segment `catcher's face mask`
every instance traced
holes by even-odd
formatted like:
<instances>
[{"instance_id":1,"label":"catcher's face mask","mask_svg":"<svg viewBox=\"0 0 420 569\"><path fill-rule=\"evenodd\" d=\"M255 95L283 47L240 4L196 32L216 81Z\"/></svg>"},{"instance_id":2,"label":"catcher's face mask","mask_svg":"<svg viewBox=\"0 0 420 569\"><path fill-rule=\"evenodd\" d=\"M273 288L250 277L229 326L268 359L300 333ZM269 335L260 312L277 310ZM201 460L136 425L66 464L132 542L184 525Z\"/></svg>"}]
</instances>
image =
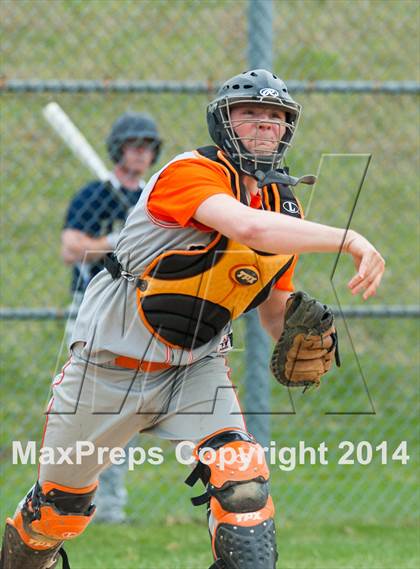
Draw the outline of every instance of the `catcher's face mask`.
<instances>
[{"instance_id":1,"label":"catcher's face mask","mask_svg":"<svg viewBox=\"0 0 420 569\"><path fill-rule=\"evenodd\" d=\"M225 111L226 115L225 128L242 164L245 161L250 162L261 169L261 164L267 165L270 170L275 168L281 159L282 151L290 145L289 141L293 135L293 124L287 122L286 110L279 104L261 104L255 101L241 102L230 104L227 100Z\"/></svg>"},{"instance_id":2,"label":"catcher's face mask","mask_svg":"<svg viewBox=\"0 0 420 569\"><path fill-rule=\"evenodd\" d=\"M228 80L219 89L216 99L207 106L207 121L210 135L215 143L222 148L243 173L256 177L255 172L266 173L280 168L286 151L290 147L299 119L301 107L290 95L285 84L281 79L264 69L257 69L243 73ZM245 122L255 121L252 128L245 129L238 119L237 108L248 109L249 115ZM269 139L277 127L276 144L272 146L265 136L270 130ZM269 107L270 113L264 114ZM266 126L264 134L263 122Z\"/></svg>"}]
</instances>

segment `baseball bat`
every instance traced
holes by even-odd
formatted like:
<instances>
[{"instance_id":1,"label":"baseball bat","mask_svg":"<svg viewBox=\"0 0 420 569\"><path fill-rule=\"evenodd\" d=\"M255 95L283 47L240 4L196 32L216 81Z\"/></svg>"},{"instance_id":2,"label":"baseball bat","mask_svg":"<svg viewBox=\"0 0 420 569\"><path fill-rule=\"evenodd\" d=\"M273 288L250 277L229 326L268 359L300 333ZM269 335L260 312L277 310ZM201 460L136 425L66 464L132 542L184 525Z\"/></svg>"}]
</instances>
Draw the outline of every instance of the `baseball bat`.
<instances>
[{"instance_id":1,"label":"baseball bat","mask_svg":"<svg viewBox=\"0 0 420 569\"><path fill-rule=\"evenodd\" d=\"M43 109L43 115L46 120L62 140L79 160L96 176L103 182L109 182L115 196L127 206L131 206L120 190L121 185L115 175L107 169L104 163L86 138L61 107L55 102L49 102Z\"/></svg>"}]
</instances>

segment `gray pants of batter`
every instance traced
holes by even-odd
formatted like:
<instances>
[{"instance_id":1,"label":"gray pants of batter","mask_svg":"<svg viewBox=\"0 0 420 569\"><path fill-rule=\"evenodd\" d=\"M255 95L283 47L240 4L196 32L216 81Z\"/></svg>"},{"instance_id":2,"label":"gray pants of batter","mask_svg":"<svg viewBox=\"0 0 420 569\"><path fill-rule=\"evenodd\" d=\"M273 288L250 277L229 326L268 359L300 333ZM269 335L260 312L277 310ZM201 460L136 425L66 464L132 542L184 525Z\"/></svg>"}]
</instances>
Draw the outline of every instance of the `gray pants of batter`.
<instances>
[{"instance_id":1,"label":"gray pants of batter","mask_svg":"<svg viewBox=\"0 0 420 569\"><path fill-rule=\"evenodd\" d=\"M174 441L186 440L196 442L218 430L225 428L245 428L244 422L234 388L229 379L229 370L223 356L216 354L204 358L187 366L173 367L166 370L146 373L105 364L98 365L84 360L83 345L77 344L73 348L72 357L54 381L52 387L53 395L49 405L43 442L44 447L73 447L68 457L75 464L40 464L39 479L41 484L46 481L77 488L88 486L97 480L100 473L109 463L109 454L103 455L103 464L99 464L97 452L82 458L80 464L76 464L76 441L90 441L96 447L125 447L134 434L145 432Z\"/></svg>"}]
</instances>

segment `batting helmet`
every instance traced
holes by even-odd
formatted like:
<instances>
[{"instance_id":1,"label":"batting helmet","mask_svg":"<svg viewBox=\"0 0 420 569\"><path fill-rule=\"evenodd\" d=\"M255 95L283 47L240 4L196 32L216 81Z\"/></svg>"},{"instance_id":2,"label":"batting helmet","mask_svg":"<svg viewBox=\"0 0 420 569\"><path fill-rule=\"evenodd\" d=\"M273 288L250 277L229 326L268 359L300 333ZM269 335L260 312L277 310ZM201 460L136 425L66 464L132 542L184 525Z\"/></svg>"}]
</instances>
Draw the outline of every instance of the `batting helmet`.
<instances>
[{"instance_id":1,"label":"batting helmet","mask_svg":"<svg viewBox=\"0 0 420 569\"><path fill-rule=\"evenodd\" d=\"M117 119L113 125L106 141L107 150L111 159L114 163L118 163L121 159L122 155L122 148L124 143L129 140L150 140L154 151L154 156L152 164L157 161L161 148L162 142L159 136L156 123L151 116L143 113L126 112Z\"/></svg>"},{"instance_id":2,"label":"batting helmet","mask_svg":"<svg viewBox=\"0 0 420 569\"><path fill-rule=\"evenodd\" d=\"M301 107L289 94L285 83L274 74L264 69L256 69L239 74L228 80L221 86L216 97L207 107L207 121L209 133L216 145L223 149L233 162L242 172L253 176L258 169L264 173L279 168L295 133L301 111ZM232 105L249 103L274 105L286 113L286 131L279 143L277 149L270 153L254 154L248 151L232 126L230 115Z\"/></svg>"}]
</instances>

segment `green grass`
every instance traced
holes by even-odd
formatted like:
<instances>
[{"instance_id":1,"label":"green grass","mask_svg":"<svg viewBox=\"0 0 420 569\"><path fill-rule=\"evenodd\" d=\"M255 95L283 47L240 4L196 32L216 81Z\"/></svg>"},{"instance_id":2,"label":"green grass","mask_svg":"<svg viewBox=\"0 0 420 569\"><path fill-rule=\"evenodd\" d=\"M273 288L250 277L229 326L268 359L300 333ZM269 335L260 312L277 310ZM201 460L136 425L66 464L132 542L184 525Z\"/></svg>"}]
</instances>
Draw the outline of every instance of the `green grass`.
<instances>
[{"instance_id":1,"label":"green grass","mask_svg":"<svg viewBox=\"0 0 420 569\"><path fill-rule=\"evenodd\" d=\"M282 569L417 569L419 562L419 528L414 526L393 527L381 525L349 524L323 524L309 525L302 523L279 528L277 534L279 557L278 567ZM176 523L173 519L169 524L159 525L152 523L133 526L106 527L92 524L83 536L66 546L73 568L78 569L205 569L212 563L207 529L203 523Z\"/></svg>"}]
</instances>

